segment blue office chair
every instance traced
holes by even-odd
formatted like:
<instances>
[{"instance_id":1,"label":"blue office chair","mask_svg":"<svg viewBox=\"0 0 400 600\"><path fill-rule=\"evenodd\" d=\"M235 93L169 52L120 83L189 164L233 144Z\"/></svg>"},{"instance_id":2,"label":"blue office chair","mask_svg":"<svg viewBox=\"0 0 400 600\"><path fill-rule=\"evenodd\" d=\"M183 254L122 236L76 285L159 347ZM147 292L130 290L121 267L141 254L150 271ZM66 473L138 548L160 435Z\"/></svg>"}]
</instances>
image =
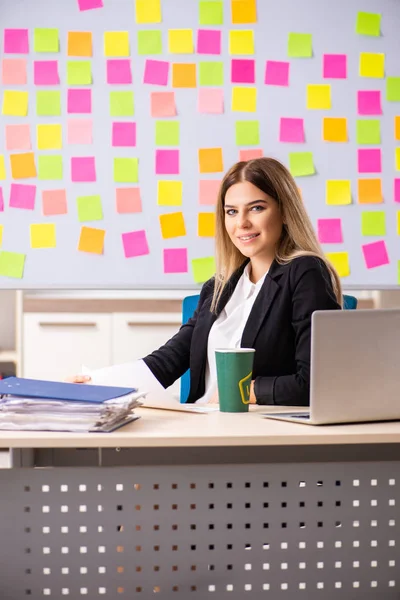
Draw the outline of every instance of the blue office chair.
<instances>
[{"instance_id":1,"label":"blue office chair","mask_svg":"<svg viewBox=\"0 0 400 600\"><path fill-rule=\"evenodd\" d=\"M343 309L346 310L352 310L357 308L358 301L356 297L349 295L343 295Z\"/></svg>"}]
</instances>

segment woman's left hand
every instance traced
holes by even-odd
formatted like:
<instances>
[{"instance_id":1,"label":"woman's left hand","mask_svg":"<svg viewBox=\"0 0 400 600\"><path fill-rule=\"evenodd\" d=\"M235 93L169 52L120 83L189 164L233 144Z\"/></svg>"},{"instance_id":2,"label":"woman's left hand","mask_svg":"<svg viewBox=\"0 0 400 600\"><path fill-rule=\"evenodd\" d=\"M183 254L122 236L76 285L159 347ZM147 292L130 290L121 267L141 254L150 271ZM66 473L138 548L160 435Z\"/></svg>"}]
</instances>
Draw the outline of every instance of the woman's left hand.
<instances>
[{"instance_id":1,"label":"woman's left hand","mask_svg":"<svg viewBox=\"0 0 400 600\"><path fill-rule=\"evenodd\" d=\"M249 404L256 404L256 399L254 391L254 379L251 383ZM208 402L210 404L219 404L219 400L218 391L217 389L215 392Z\"/></svg>"}]
</instances>

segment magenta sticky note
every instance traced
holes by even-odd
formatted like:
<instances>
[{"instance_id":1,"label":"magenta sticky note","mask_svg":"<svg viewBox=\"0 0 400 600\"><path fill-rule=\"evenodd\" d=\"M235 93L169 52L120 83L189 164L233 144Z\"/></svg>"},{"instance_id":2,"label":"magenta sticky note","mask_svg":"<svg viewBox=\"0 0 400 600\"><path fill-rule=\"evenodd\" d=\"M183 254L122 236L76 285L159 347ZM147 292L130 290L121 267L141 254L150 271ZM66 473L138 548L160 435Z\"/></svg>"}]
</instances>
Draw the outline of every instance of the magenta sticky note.
<instances>
[{"instance_id":1,"label":"magenta sticky note","mask_svg":"<svg viewBox=\"0 0 400 600\"><path fill-rule=\"evenodd\" d=\"M219 191L221 183L221 180L199 180L199 204L204 205L215 205L217 201Z\"/></svg>"},{"instance_id":2,"label":"magenta sticky note","mask_svg":"<svg viewBox=\"0 0 400 600\"><path fill-rule=\"evenodd\" d=\"M304 143L305 139L304 134L304 118L286 118L282 117L280 120L280 128L279 141L283 142Z\"/></svg>"},{"instance_id":3,"label":"magenta sticky note","mask_svg":"<svg viewBox=\"0 0 400 600\"><path fill-rule=\"evenodd\" d=\"M389 264L389 259L385 241L379 241L363 245L362 244L362 249L366 266L369 269L377 267L384 265Z\"/></svg>"},{"instance_id":4,"label":"magenta sticky note","mask_svg":"<svg viewBox=\"0 0 400 600\"><path fill-rule=\"evenodd\" d=\"M187 248L174 248L172 249L164 249L163 253L164 265L164 273L188 273L188 267Z\"/></svg>"},{"instance_id":5,"label":"magenta sticky note","mask_svg":"<svg viewBox=\"0 0 400 600\"><path fill-rule=\"evenodd\" d=\"M4 210L4 200L2 188L0 188L0 212L3 212Z\"/></svg>"},{"instance_id":6,"label":"magenta sticky note","mask_svg":"<svg viewBox=\"0 0 400 600\"><path fill-rule=\"evenodd\" d=\"M16 184L12 183L11 185L9 206L12 208L20 208L25 209L34 210L35 206L36 186L32 185Z\"/></svg>"},{"instance_id":7,"label":"magenta sticky note","mask_svg":"<svg viewBox=\"0 0 400 600\"><path fill-rule=\"evenodd\" d=\"M57 85L60 83L58 71L58 64L57 60L51 60L47 61L34 61L34 85Z\"/></svg>"},{"instance_id":8,"label":"magenta sticky note","mask_svg":"<svg viewBox=\"0 0 400 600\"><path fill-rule=\"evenodd\" d=\"M150 254L145 230L139 230L137 231L128 232L122 234L122 239L125 257L127 258Z\"/></svg>"},{"instance_id":9,"label":"magenta sticky note","mask_svg":"<svg viewBox=\"0 0 400 600\"><path fill-rule=\"evenodd\" d=\"M67 112L71 114L87 114L92 112L92 98L90 89L68 89L67 100Z\"/></svg>"},{"instance_id":10,"label":"magenta sticky note","mask_svg":"<svg viewBox=\"0 0 400 600\"><path fill-rule=\"evenodd\" d=\"M72 182L92 182L96 181L95 157L71 157L71 178Z\"/></svg>"},{"instance_id":11,"label":"magenta sticky note","mask_svg":"<svg viewBox=\"0 0 400 600\"><path fill-rule=\"evenodd\" d=\"M155 168L156 174L179 174L179 150L156 150L156 161Z\"/></svg>"},{"instance_id":12,"label":"magenta sticky note","mask_svg":"<svg viewBox=\"0 0 400 600\"><path fill-rule=\"evenodd\" d=\"M161 61L148 59L145 64L144 79L144 83L148 84L161 85L165 86L168 85L169 66L169 62L165 61Z\"/></svg>"},{"instance_id":13,"label":"magenta sticky note","mask_svg":"<svg viewBox=\"0 0 400 600\"><path fill-rule=\"evenodd\" d=\"M204 54L219 55L221 52L221 30L211 30L199 29L197 33L197 54Z\"/></svg>"},{"instance_id":14,"label":"magenta sticky note","mask_svg":"<svg viewBox=\"0 0 400 600\"><path fill-rule=\"evenodd\" d=\"M128 59L111 59L107 61L107 84L131 84L132 80L131 61Z\"/></svg>"},{"instance_id":15,"label":"magenta sticky note","mask_svg":"<svg viewBox=\"0 0 400 600\"><path fill-rule=\"evenodd\" d=\"M231 83L255 83L255 61L250 59L231 59Z\"/></svg>"},{"instance_id":16,"label":"magenta sticky note","mask_svg":"<svg viewBox=\"0 0 400 600\"><path fill-rule=\"evenodd\" d=\"M112 125L112 146L117 147L131 147L136 146L136 123L132 122L114 122Z\"/></svg>"},{"instance_id":17,"label":"magenta sticky note","mask_svg":"<svg viewBox=\"0 0 400 600\"><path fill-rule=\"evenodd\" d=\"M289 62L283 61L276 61L268 60L266 61L265 78L265 84L269 85L284 86L289 86Z\"/></svg>"},{"instance_id":18,"label":"magenta sticky note","mask_svg":"<svg viewBox=\"0 0 400 600\"><path fill-rule=\"evenodd\" d=\"M93 126L92 120L88 119L69 119L67 123L67 136L68 144L91 144L93 140L93 136L92 132Z\"/></svg>"},{"instance_id":19,"label":"magenta sticky note","mask_svg":"<svg viewBox=\"0 0 400 600\"><path fill-rule=\"evenodd\" d=\"M4 54L29 54L29 48L28 29L4 29Z\"/></svg>"},{"instance_id":20,"label":"magenta sticky note","mask_svg":"<svg viewBox=\"0 0 400 600\"><path fill-rule=\"evenodd\" d=\"M358 91L357 97L358 107L358 115L378 115L382 114L381 91L376 90L374 91Z\"/></svg>"},{"instance_id":21,"label":"magenta sticky note","mask_svg":"<svg viewBox=\"0 0 400 600\"><path fill-rule=\"evenodd\" d=\"M103 0L78 0L78 7L80 11L92 10L93 9L103 8Z\"/></svg>"},{"instance_id":22,"label":"magenta sticky note","mask_svg":"<svg viewBox=\"0 0 400 600\"><path fill-rule=\"evenodd\" d=\"M400 203L400 180L399 178L395 178L394 181L394 200L396 203Z\"/></svg>"},{"instance_id":23,"label":"magenta sticky note","mask_svg":"<svg viewBox=\"0 0 400 600\"><path fill-rule=\"evenodd\" d=\"M358 149L358 173L379 173L382 171L381 162L381 149Z\"/></svg>"},{"instance_id":24,"label":"magenta sticky note","mask_svg":"<svg viewBox=\"0 0 400 600\"><path fill-rule=\"evenodd\" d=\"M343 79L347 78L347 55L343 54L323 54L323 78Z\"/></svg>"},{"instance_id":25,"label":"magenta sticky note","mask_svg":"<svg viewBox=\"0 0 400 600\"><path fill-rule=\"evenodd\" d=\"M198 93L198 112L201 113L216 114L220 114L224 112L224 102L223 89L215 88L199 88Z\"/></svg>"},{"instance_id":26,"label":"magenta sticky note","mask_svg":"<svg viewBox=\"0 0 400 600\"><path fill-rule=\"evenodd\" d=\"M342 229L341 218L327 218L325 219L318 219L317 224L318 236L319 242L324 243L343 243Z\"/></svg>"}]
</instances>

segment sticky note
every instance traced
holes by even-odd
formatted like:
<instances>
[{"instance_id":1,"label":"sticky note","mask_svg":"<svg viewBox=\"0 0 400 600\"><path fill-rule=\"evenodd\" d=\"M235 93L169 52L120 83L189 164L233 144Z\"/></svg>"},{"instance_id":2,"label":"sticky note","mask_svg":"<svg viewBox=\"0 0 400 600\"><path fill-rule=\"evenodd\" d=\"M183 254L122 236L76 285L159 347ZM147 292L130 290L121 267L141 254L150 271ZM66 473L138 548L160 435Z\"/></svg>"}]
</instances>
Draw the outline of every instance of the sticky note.
<instances>
[{"instance_id":1,"label":"sticky note","mask_svg":"<svg viewBox=\"0 0 400 600\"><path fill-rule=\"evenodd\" d=\"M289 155L289 170L293 176L306 176L315 174L315 169L313 161L313 156L312 152L290 152Z\"/></svg>"},{"instance_id":2,"label":"sticky note","mask_svg":"<svg viewBox=\"0 0 400 600\"><path fill-rule=\"evenodd\" d=\"M78 0L78 6L80 11L84 11L96 9L103 8L103 0Z\"/></svg>"},{"instance_id":3,"label":"sticky note","mask_svg":"<svg viewBox=\"0 0 400 600\"><path fill-rule=\"evenodd\" d=\"M279 140L280 142L299 143L304 143L305 139L304 134L304 119L300 118L288 118L282 117L280 120L280 127Z\"/></svg>"},{"instance_id":4,"label":"sticky note","mask_svg":"<svg viewBox=\"0 0 400 600\"><path fill-rule=\"evenodd\" d=\"M103 254L105 234L105 230L101 229L93 228L85 226L82 226L79 239L78 246L78 251L87 252L97 254Z\"/></svg>"},{"instance_id":5,"label":"sticky note","mask_svg":"<svg viewBox=\"0 0 400 600\"><path fill-rule=\"evenodd\" d=\"M187 248L174 248L172 249L163 249L163 259L164 273L188 273L188 265Z\"/></svg>"},{"instance_id":6,"label":"sticky note","mask_svg":"<svg viewBox=\"0 0 400 600\"><path fill-rule=\"evenodd\" d=\"M198 93L198 113L215 114L222 114L224 111L224 95L223 89L217 88L199 88Z\"/></svg>"},{"instance_id":7,"label":"sticky note","mask_svg":"<svg viewBox=\"0 0 400 600\"><path fill-rule=\"evenodd\" d=\"M257 145L260 143L259 128L259 121L236 121L235 125L236 133L236 144L239 146L253 145Z\"/></svg>"},{"instance_id":8,"label":"sticky note","mask_svg":"<svg viewBox=\"0 0 400 600\"><path fill-rule=\"evenodd\" d=\"M104 55L107 57L127 57L130 55L129 40L129 35L128 31L105 31L104 34Z\"/></svg>"},{"instance_id":9,"label":"sticky note","mask_svg":"<svg viewBox=\"0 0 400 600\"><path fill-rule=\"evenodd\" d=\"M326 204L331 205L346 205L351 204L352 200L351 191L351 184L350 180L326 180Z\"/></svg>"},{"instance_id":10,"label":"sticky note","mask_svg":"<svg viewBox=\"0 0 400 600\"><path fill-rule=\"evenodd\" d=\"M356 33L360 35L376 36L380 36L380 32L381 16L379 13L372 13L359 11L357 14L356 27Z\"/></svg>"},{"instance_id":11,"label":"sticky note","mask_svg":"<svg viewBox=\"0 0 400 600\"><path fill-rule=\"evenodd\" d=\"M381 143L380 121L377 119L358 119L356 122L357 140L357 144L377 145Z\"/></svg>"},{"instance_id":12,"label":"sticky note","mask_svg":"<svg viewBox=\"0 0 400 600\"><path fill-rule=\"evenodd\" d=\"M169 62L165 61L161 61L148 59L145 64L144 77L144 83L148 84L168 86Z\"/></svg>"},{"instance_id":13,"label":"sticky note","mask_svg":"<svg viewBox=\"0 0 400 600\"><path fill-rule=\"evenodd\" d=\"M116 212L120 214L133 213L138 213L142 212L142 205L140 191L141 190L137 187L116 188Z\"/></svg>"},{"instance_id":14,"label":"sticky note","mask_svg":"<svg viewBox=\"0 0 400 600\"><path fill-rule=\"evenodd\" d=\"M323 117L323 140L330 142L348 142L347 127L347 118L339 118Z\"/></svg>"},{"instance_id":15,"label":"sticky note","mask_svg":"<svg viewBox=\"0 0 400 600\"><path fill-rule=\"evenodd\" d=\"M378 241L368 244L362 245L362 249L366 266L369 269L389 264L389 258L387 250L385 241Z\"/></svg>"},{"instance_id":16,"label":"sticky note","mask_svg":"<svg viewBox=\"0 0 400 600\"><path fill-rule=\"evenodd\" d=\"M168 117L172 117L176 116L175 92L151 92L151 116L154 118L161 117L163 118Z\"/></svg>"},{"instance_id":17,"label":"sticky note","mask_svg":"<svg viewBox=\"0 0 400 600\"><path fill-rule=\"evenodd\" d=\"M44 216L51 216L56 215L67 214L67 197L65 189L61 189L57 190L42 190L42 211Z\"/></svg>"},{"instance_id":18,"label":"sticky note","mask_svg":"<svg viewBox=\"0 0 400 600\"><path fill-rule=\"evenodd\" d=\"M343 79L347 78L347 55L343 54L323 54L323 77L326 78L339 79Z\"/></svg>"},{"instance_id":19,"label":"sticky note","mask_svg":"<svg viewBox=\"0 0 400 600\"><path fill-rule=\"evenodd\" d=\"M71 178L72 182L92 182L96 181L95 157L71 157Z\"/></svg>"},{"instance_id":20,"label":"sticky note","mask_svg":"<svg viewBox=\"0 0 400 600\"><path fill-rule=\"evenodd\" d=\"M231 59L231 83L255 83L255 61L251 59Z\"/></svg>"},{"instance_id":21,"label":"sticky note","mask_svg":"<svg viewBox=\"0 0 400 600\"><path fill-rule=\"evenodd\" d=\"M93 137L92 132L93 124L92 120L88 119L69 119L67 122L67 140L68 144L91 144L93 141Z\"/></svg>"},{"instance_id":22,"label":"sticky note","mask_svg":"<svg viewBox=\"0 0 400 600\"><path fill-rule=\"evenodd\" d=\"M23 125L6 125L6 149L10 151L17 150L30 150L31 148L30 127L27 123Z\"/></svg>"},{"instance_id":23,"label":"sticky note","mask_svg":"<svg viewBox=\"0 0 400 600\"><path fill-rule=\"evenodd\" d=\"M114 92L110 92L110 115L113 117L134 116L134 93L131 91L118 91Z\"/></svg>"},{"instance_id":24,"label":"sticky note","mask_svg":"<svg viewBox=\"0 0 400 600\"><path fill-rule=\"evenodd\" d=\"M400 235L400 211L397 211L397 232L396 230L397 235ZM1 244L1 237L0 239L0 246Z\"/></svg>"},{"instance_id":25,"label":"sticky note","mask_svg":"<svg viewBox=\"0 0 400 600\"><path fill-rule=\"evenodd\" d=\"M287 48L288 56L291 57L309 58L313 56L312 46L312 35L303 33L289 33L288 38L288 50Z\"/></svg>"},{"instance_id":26,"label":"sticky note","mask_svg":"<svg viewBox=\"0 0 400 600\"><path fill-rule=\"evenodd\" d=\"M68 48L68 56L73 57L92 57L93 53L92 46L92 32L84 31L69 31L67 40Z\"/></svg>"},{"instance_id":27,"label":"sticky note","mask_svg":"<svg viewBox=\"0 0 400 600\"><path fill-rule=\"evenodd\" d=\"M242 87L234 86L232 89L232 111L245 112L255 112L257 103L257 89L254 87Z\"/></svg>"},{"instance_id":28,"label":"sticky note","mask_svg":"<svg viewBox=\"0 0 400 600\"><path fill-rule=\"evenodd\" d=\"M381 179L358 179L358 204L370 204L381 203L383 202L382 187L382 183Z\"/></svg>"},{"instance_id":29,"label":"sticky note","mask_svg":"<svg viewBox=\"0 0 400 600\"><path fill-rule=\"evenodd\" d=\"M68 85L92 85L91 61L80 61L76 60L74 61L67 61L67 81Z\"/></svg>"},{"instance_id":30,"label":"sticky note","mask_svg":"<svg viewBox=\"0 0 400 600\"><path fill-rule=\"evenodd\" d=\"M267 60L266 65L264 82L268 85L285 86L289 86L289 69L290 63L286 61L277 61Z\"/></svg>"},{"instance_id":31,"label":"sticky note","mask_svg":"<svg viewBox=\"0 0 400 600\"><path fill-rule=\"evenodd\" d=\"M231 0L231 13L232 23L234 24L257 23L256 0Z\"/></svg>"},{"instance_id":32,"label":"sticky note","mask_svg":"<svg viewBox=\"0 0 400 600\"><path fill-rule=\"evenodd\" d=\"M39 150L43 150L62 149L62 126L59 124L41 124L37 126L37 146Z\"/></svg>"},{"instance_id":33,"label":"sticky note","mask_svg":"<svg viewBox=\"0 0 400 600\"><path fill-rule=\"evenodd\" d=\"M395 161L396 171L400 171L400 147L396 147L395 150Z\"/></svg>"},{"instance_id":34,"label":"sticky note","mask_svg":"<svg viewBox=\"0 0 400 600\"><path fill-rule=\"evenodd\" d=\"M11 171L13 179L33 178L36 177L36 169L33 151L28 153L10 154Z\"/></svg>"},{"instance_id":35,"label":"sticky note","mask_svg":"<svg viewBox=\"0 0 400 600\"><path fill-rule=\"evenodd\" d=\"M22 279L24 272L25 254L6 251L0 251L0 276Z\"/></svg>"},{"instance_id":36,"label":"sticky note","mask_svg":"<svg viewBox=\"0 0 400 600\"><path fill-rule=\"evenodd\" d=\"M223 172L223 161L222 148L201 148L198 150L199 172L204 173Z\"/></svg>"},{"instance_id":37,"label":"sticky note","mask_svg":"<svg viewBox=\"0 0 400 600\"><path fill-rule=\"evenodd\" d=\"M4 54L29 54L29 48L28 29L4 29Z\"/></svg>"},{"instance_id":38,"label":"sticky note","mask_svg":"<svg viewBox=\"0 0 400 600\"><path fill-rule=\"evenodd\" d=\"M308 84L307 87L307 109L331 109L331 88L330 84Z\"/></svg>"},{"instance_id":39,"label":"sticky note","mask_svg":"<svg viewBox=\"0 0 400 600\"><path fill-rule=\"evenodd\" d=\"M138 183L138 158L114 158L114 181L118 183Z\"/></svg>"},{"instance_id":40,"label":"sticky note","mask_svg":"<svg viewBox=\"0 0 400 600\"><path fill-rule=\"evenodd\" d=\"M215 205L217 202L218 195L221 183L221 180L199 180L199 204L204 205Z\"/></svg>"},{"instance_id":41,"label":"sticky note","mask_svg":"<svg viewBox=\"0 0 400 600\"><path fill-rule=\"evenodd\" d=\"M138 55L155 55L162 54L162 34L161 30L140 30L137 32L138 48Z\"/></svg>"},{"instance_id":42,"label":"sticky note","mask_svg":"<svg viewBox=\"0 0 400 600\"><path fill-rule=\"evenodd\" d=\"M18 208L32 210L35 208L36 185L30 185L18 184L12 183L10 190L10 199L9 204L10 208Z\"/></svg>"},{"instance_id":43,"label":"sticky note","mask_svg":"<svg viewBox=\"0 0 400 600\"><path fill-rule=\"evenodd\" d=\"M0 225L0 248L2 245L3 238L3 234L4 226L3 225ZM2 199L2 193L0 190L0 196L1 198L0 203L0 207L3 206L3 208L0 208L0 212L3 210L4 206Z\"/></svg>"},{"instance_id":44,"label":"sticky note","mask_svg":"<svg viewBox=\"0 0 400 600\"><path fill-rule=\"evenodd\" d=\"M3 191L1 187L0 190L0 212L3 212L4 210L4 202ZM0 241L0 245L1 247L2 240L1 238ZM2 231L0 235L2 236ZM2 225L1 227L3 227Z\"/></svg>"},{"instance_id":45,"label":"sticky note","mask_svg":"<svg viewBox=\"0 0 400 600\"><path fill-rule=\"evenodd\" d=\"M381 162L381 149L358 149L358 173L379 173L382 171Z\"/></svg>"},{"instance_id":46,"label":"sticky note","mask_svg":"<svg viewBox=\"0 0 400 600\"><path fill-rule=\"evenodd\" d=\"M247 161L262 157L263 153L262 149L240 149L239 152L239 160L242 161Z\"/></svg>"},{"instance_id":47,"label":"sticky note","mask_svg":"<svg viewBox=\"0 0 400 600\"><path fill-rule=\"evenodd\" d=\"M192 29L168 29L168 53L192 54L194 50L193 35Z\"/></svg>"},{"instance_id":48,"label":"sticky note","mask_svg":"<svg viewBox=\"0 0 400 600\"><path fill-rule=\"evenodd\" d=\"M70 114L90 114L92 111L92 93L90 89L69 89L67 95L67 112Z\"/></svg>"},{"instance_id":49,"label":"sticky note","mask_svg":"<svg viewBox=\"0 0 400 600\"><path fill-rule=\"evenodd\" d=\"M394 139L399 141L400 139L400 116L395 116L394 119Z\"/></svg>"},{"instance_id":50,"label":"sticky note","mask_svg":"<svg viewBox=\"0 0 400 600\"><path fill-rule=\"evenodd\" d=\"M367 236L382 236L386 235L386 228L385 211L363 211L361 215L361 227L362 235Z\"/></svg>"},{"instance_id":51,"label":"sticky note","mask_svg":"<svg viewBox=\"0 0 400 600\"><path fill-rule=\"evenodd\" d=\"M221 54L221 30L215 30L199 29L197 32L197 42L196 49L198 54L202 54L217 55Z\"/></svg>"},{"instance_id":52,"label":"sticky note","mask_svg":"<svg viewBox=\"0 0 400 600\"><path fill-rule=\"evenodd\" d=\"M30 242L31 248L56 248L56 231L55 224L46 223L44 224L30 224Z\"/></svg>"},{"instance_id":53,"label":"sticky note","mask_svg":"<svg viewBox=\"0 0 400 600\"><path fill-rule=\"evenodd\" d=\"M36 91L36 112L38 116L61 116L61 98L60 91Z\"/></svg>"},{"instance_id":54,"label":"sticky note","mask_svg":"<svg viewBox=\"0 0 400 600\"><path fill-rule=\"evenodd\" d=\"M5 164L4 159L4 155L0 155L0 180L5 180L6 178Z\"/></svg>"},{"instance_id":55,"label":"sticky note","mask_svg":"<svg viewBox=\"0 0 400 600\"><path fill-rule=\"evenodd\" d=\"M198 5L199 7L199 25L223 25L223 1L211 0L200 0Z\"/></svg>"},{"instance_id":56,"label":"sticky note","mask_svg":"<svg viewBox=\"0 0 400 600\"><path fill-rule=\"evenodd\" d=\"M161 0L136 0L135 4L136 10L135 15L137 24L160 23L162 18L161 11Z\"/></svg>"},{"instance_id":57,"label":"sticky note","mask_svg":"<svg viewBox=\"0 0 400 600\"><path fill-rule=\"evenodd\" d=\"M128 258L145 255L149 254L149 249L145 230L139 230L137 231L128 232L122 234L122 238L124 253L125 257Z\"/></svg>"},{"instance_id":58,"label":"sticky note","mask_svg":"<svg viewBox=\"0 0 400 600\"><path fill-rule=\"evenodd\" d=\"M378 115L382 114L381 97L381 91L358 91L358 115Z\"/></svg>"},{"instance_id":59,"label":"sticky note","mask_svg":"<svg viewBox=\"0 0 400 600\"><path fill-rule=\"evenodd\" d=\"M128 84L132 83L132 76L130 59L111 59L107 61L107 84Z\"/></svg>"},{"instance_id":60,"label":"sticky note","mask_svg":"<svg viewBox=\"0 0 400 600\"><path fill-rule=\"evenodd\" d=\"M77 204L78 218L80 222L87 221L94 221L103 219L103 213L102 208L101 199L100 195L91 195L89 196L79 196L77 199Z\"/></svg>"},{"instance_id":61,"label":"sticky note","mask_svg":"<svg viewBox=\"0 0 400 600\"><path fill-rule=\"evenodd\" d=\"M396 203L400 203L400 179L396 178L394 180L394 200Z\"/></svg>"},{"instance_id":62,"label":"sticky note","mask_svg":"<svg viewBox=\"0 0 400 600\"><path fill-rule=\"evenodd\" d=\"M3 97L2 114L5 116L27 116L28 112L28 92L21 91L17 91L5 90Z\"/></svg>"},{"instance_id":63,"label":"sticky note","mask_svg":"<svg viewBox=\"0 0 400 600\"><path fill-rule=\"evenodd\" d=\"M156 174L179 174L179 150L156 150L155 169Z\"/></svg>"},{"instance_id":64,"label":"sticky note","mask_svg":"<svg viewBox=\"0 0 400 600\"><path fill-rule=\"evenodd\" d=\"M215 213L203 212L198 213L198 237L215 237L215 225L216 221L215 217Z\"/></svg>"},{"instance_id":65,"label":"sticky note","mask_svg":"<svg viewBox=\"0 0 400 600\"><path fill-rule=\"evenodd\" d=\"M215 61L201 61L199 64L199 86L218 86L223 85L224 79L224 67L223 62Z\"/></svg>"},{"instance_id":66,"label":"sticky note","mask_svg":"<svg viewBox=\"0 0 400 600\"><path fill-rule=\"evenodd\" d=\"M186 235L186 231L184 217L182 212L176 212L172 213L159 215L160 226L163 239L167 239Z\"/></svg>"},{"instance_id":67,"label":"sticky note","mask_svg":"<svg viewBox=\"0 0 400 600\"><path fill-rule=\"evenodd\" d=\"M254 54L254 30L229 30L229 54L234 55L250 55Z\"/></svg>"},{"instance_id":68,"label":"sticky note","mask_svg":"<svg viewBox=\"0 0 400 600\"><path fill-rule=\"evenodd\" d=\"M192 267L193 278L196 283L203 283L209 279L214 276L216 269L215 259L212 255L211 257L192 259L191 263Z\"/></svg>"},{"instance_id":69,"label":"sticky note","mask_svg":"<svg viewBox=\"0 0 400 600\"><path fill-rule=\"evenodd\" d=\"M340 218L327 218L325 219L317 219L317 227L318 239L320 243L343 243L342 226L342 222Z\"/></svg>"},{"instance_id":70,"label":"sticky note","mask_svg":"<svg viewBox=\"0 0 400 600\"><path fill-rule=\"evenodd\" d=\"M182 205L182 181L169 180L159 180L157 190L157 204L163 206L177 206Z\"/></svg>"},{"instance_id":71,"label":"sticky note","mask_svg":"<svg viewBox=\"0 0 400 600\"><path fill-rule=\"evenodd\" d=\"M35 85L58 85L60 82L58 72L58 63L55 59L55 61L34 61L34 81Z\"/></svg>"},{"instance_id":72,"label":"sticky note","mask_svg":"<svg viewBox=\"0 0 400 600\"><path fill-rule=\"evenodd\" d=\"M346 277L350 275L350 270L349 257L348 252L330 252L325 255L326 257L336 270L340 277Z\"/></svg>"},{"instance_id":73,"label":"sticky note","mask_svg":"<svg viewBox=\"0 0 400 600\"><path fill-rule=\"evenodd\" d=\"M163 120L161 121L156 121L155 126L155 142L156 146L175 146L179 145L180 135L180 125L179 121L175 120Z\"/></svg>"},{"instance_id":74,"label":"sticky note","mask_svg":"<svg viewBox=\"0 0 400 600\"><path fill-rule=\"evenodd\" d=\"M359 74L361 77L380 78L384 78L384 73L385 55L382 53L371 53L361 52L360 55L359 70Z\"/></svg>"},{"instance_id":75,"label":"sticky note","mask_svg":"<svg viewBox=\"0 0 400 600\"><path fill-rule=\"evenodd\" d=\"M2 63L2 84L11 86L16 85L26 85L27 81L27 63L26 59L3 58Z\"/></svg>"},{"instance_id":76,"label":"sticky note","mask_svg":"<svg viewBox=\"0 0 400 600\"><path fill-rule=\"evenodd\" d=\"M196 64L194 63L191 64L187 63L173 63L172 68L172 86L176 88L193 88L197 86L196 79Z\"/></svg>"},{"instance_id":77,"label":"sticky note","mask_svg":"<svg viewBox=\"0 0 400 600\"><path fill-rule=\"evenodd\" d=\"M132 147L136 146L136 123L130 122L114 122L112 125L112 146L117 147Z\"/></svg>"},{"instance_id":78,"label":"sticky note","mask_svg":"<svg viewBox=\"0 0 400 600\"><path fill-rule=\"evenodd\" d=\"M40 53L59 53L59 44L58 29L50 28L34 28L34 51Z\"/></svg>"},{"instance_id":79,"label":"sticky note","mask_svg":"<svg viewBox=\"0 0 400 600\"><path fill-rule=\"evenodd\" d=\"M61 155L38 155L38 178L41 180L63 180L63 164Z\"/></svg>"},{"instance_id":80,"label":"sticky note","mask_svg":"<svg viewBox=\"0 0 400 600\"><path fill-rule=\"evenodd\" d=\"M386 97L387 101L391 101L400 102L400 77L386 77Z\"/></svg>"}]
</instances>

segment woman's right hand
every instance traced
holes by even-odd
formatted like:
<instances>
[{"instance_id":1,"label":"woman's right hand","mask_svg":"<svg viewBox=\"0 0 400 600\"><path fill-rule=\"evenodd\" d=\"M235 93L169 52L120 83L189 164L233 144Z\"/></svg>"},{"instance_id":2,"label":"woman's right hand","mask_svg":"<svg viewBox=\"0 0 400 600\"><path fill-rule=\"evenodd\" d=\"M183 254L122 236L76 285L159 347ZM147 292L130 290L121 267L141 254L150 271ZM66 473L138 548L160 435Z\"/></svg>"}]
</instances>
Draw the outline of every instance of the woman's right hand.
<instances>
[{"instance_id":1,"label":"woman's right hand","mask_svg":"<svg viewBox=\"0 0 400 600\"><path fill-rule=\"evenodd\" d=\"M73 383L87 383L91 381L91 377L87 375L76 375L68 377L67 376L66 382Z\"/></svg>"}]
</instances>

